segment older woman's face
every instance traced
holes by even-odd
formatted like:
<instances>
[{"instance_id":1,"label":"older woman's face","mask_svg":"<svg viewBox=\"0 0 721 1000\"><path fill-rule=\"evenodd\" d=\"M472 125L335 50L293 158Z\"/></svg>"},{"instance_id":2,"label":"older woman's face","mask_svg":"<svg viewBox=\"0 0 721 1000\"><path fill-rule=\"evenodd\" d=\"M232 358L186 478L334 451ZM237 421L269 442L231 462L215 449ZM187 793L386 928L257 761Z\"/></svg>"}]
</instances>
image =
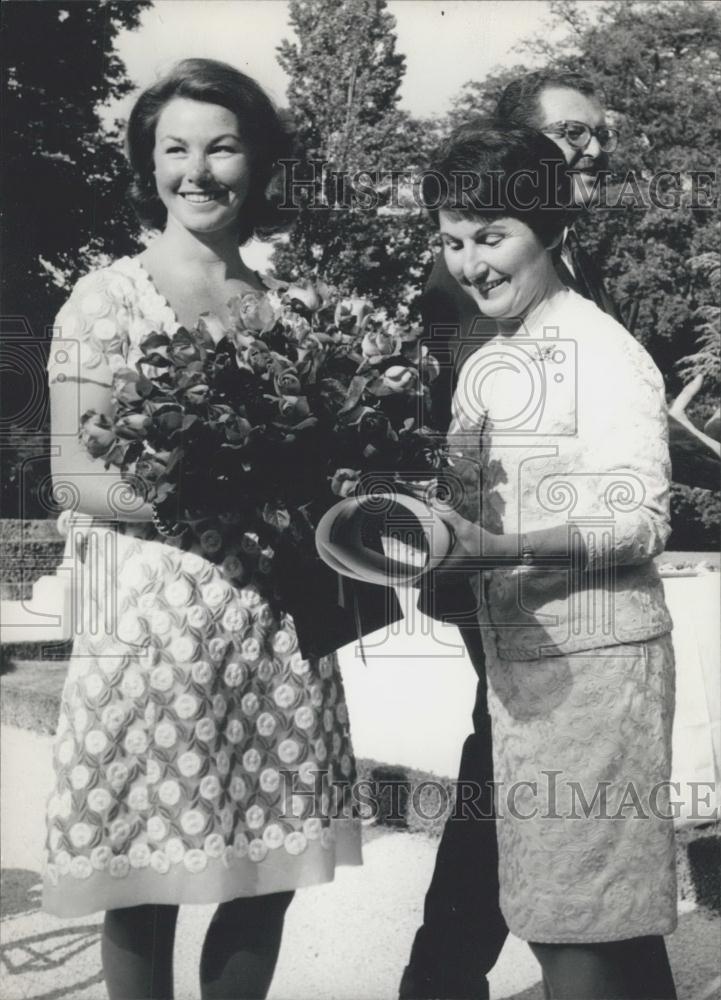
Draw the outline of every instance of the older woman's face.
<instances>
[{"instance_id":1,"label":"older woman's face","mask_svg":"<svg viewBox=\"0 0 721 1000\"><path fill-rule=\"evenodd\" d=\"M514 218L487 219L476 217L466 217L441 210L439 214L440 230L445 261L450 273L473 300L482 314L497 318L522 317L545 298L553 283L555 273L549 253L533 230L521 220Z\"/></svg>"},{"instance_id":2,"label":"older woman's face","mask_svg":"<svg viewBox=\"0 0 721 1000\"><path fill-rule=\"evenodd\" d=\"M235 115L224 107L183 98L174 98L163 108L157 123L153 158L157 191L168 212L168 223L174 222L193 232L210 233L238 227L238 219L249 189L251 174L250 160Z\"/></svg>"}]
</instances>

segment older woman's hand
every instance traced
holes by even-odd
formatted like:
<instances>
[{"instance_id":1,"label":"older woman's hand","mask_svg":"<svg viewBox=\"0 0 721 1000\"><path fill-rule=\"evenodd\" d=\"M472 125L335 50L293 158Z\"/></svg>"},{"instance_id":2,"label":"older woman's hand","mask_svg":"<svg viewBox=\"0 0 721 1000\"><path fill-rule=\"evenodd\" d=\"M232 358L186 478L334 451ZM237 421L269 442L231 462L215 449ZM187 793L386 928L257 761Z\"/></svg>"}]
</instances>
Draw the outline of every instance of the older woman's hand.
<instances>
[{"instance_id":1,"label":"older woman's hand","mask_svg":"<svg viewBox=\"0 0 721 1000\"><path fill-rule=\"evenodd\" d=\"M584 565L587 557L586 542L582 532L575 525L562 522L551 527L522 534L494 534L475 523L467 520L453 510L435 510L454 534L454 546L442 567L449 568L456 562L458 568L466 568L470 571L517 564L532 565L548 560L557 563L559 557L570 558L572 553L578 566Z\"/></svg>"},{"instance_id":2,"label":"older woman's hand","mask_svg":"<svg viewBox=\"0 0 721 1000\"><path fill-rule=\"evenodd\" d=\"M516 554L516 536L493 534L478 524L468 520L455 511L443 508L436 508L436 513L453 532L454 544L443 566L456 563L459 569L467 567L469 572L480 567L487 568L506 560L510 556Z\"/></svg>"},{"instance_id":3,"label":"older woman's hand","mask_svg":"<svg viewBox=\"0 0 721 1000\"><path fill-rule=\"evenodd\" d=\"M454 573L465 568L470 572L479 567L479 563L487 568L510 555L510 546L515 544L517 536L504 536L492 534L478 524L465 518L442 501L434 488L434 481L423 480L414 482L404 480L402 488L433 509L434 513L447 525L453 534L454 542L453 547L441 566L434 571L435 576L450 568Z\"/></svg>"}]
</instances>

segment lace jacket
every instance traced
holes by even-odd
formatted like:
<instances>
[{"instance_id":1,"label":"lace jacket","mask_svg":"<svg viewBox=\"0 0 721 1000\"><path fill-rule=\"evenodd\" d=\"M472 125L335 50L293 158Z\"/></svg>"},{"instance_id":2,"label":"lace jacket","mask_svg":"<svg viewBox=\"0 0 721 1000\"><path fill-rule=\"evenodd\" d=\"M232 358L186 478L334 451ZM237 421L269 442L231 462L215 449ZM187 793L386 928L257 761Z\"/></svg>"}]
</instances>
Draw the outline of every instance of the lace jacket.
<instances>
[{"instance_id":1,"label":"lace jacket","mask_svg":"<svg viewBox=\"0 0 721 1000\"><path fill-rule=\"evenodd\" d=\"M510 336L496 336L479 346L462 368L453 401L453 419L449 433L452 454L477 463L481 486L480 520L490 532L519 534L571 522L582 531L589 557L585 566L572 554L550 565L501 567L484 574L481 615L499 658L525 660L647 639L667 633L672 627L653 557L662 551L669 532L669 472L667 417L663 379L646 351L621 325L577 293L565 289L553 297L531 323Z\"/></svg>"}]
</instances>

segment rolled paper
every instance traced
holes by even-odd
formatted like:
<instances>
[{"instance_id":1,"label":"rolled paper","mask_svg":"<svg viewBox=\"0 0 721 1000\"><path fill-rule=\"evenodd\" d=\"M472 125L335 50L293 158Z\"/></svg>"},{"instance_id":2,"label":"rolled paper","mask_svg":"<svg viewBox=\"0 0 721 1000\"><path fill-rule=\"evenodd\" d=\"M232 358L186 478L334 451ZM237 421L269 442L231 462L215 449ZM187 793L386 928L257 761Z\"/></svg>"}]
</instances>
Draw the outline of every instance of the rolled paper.
<instances>
[{"instance_id":1,"label":"rolled paper","mask_svg":"<svg viewBox=\"0 0 721 1000\"><path fill-rule=\"evenodd\" d=\"M391 494L380 494L371 496L347 498L334 505L321 519L316 530L316 547L322 560L338 573L355 580L385 586L408 586L439 565L450 552L453 542L450 530L436 512L415 497Z\"/></svg>"}]
</instances>

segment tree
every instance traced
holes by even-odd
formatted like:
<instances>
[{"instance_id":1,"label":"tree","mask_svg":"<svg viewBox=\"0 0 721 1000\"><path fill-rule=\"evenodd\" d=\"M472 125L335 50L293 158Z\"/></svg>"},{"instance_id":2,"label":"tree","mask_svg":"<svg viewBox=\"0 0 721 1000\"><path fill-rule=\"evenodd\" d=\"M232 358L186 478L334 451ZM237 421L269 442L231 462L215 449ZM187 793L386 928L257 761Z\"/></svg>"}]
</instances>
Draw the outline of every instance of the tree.
<instances>
[{"instance_id":1,"label":"tree","mask_svg":"<svg viewBox=\"0 0 721 1000\"><path fill-rule=\"evenodd\" d=\"M552 3L552 25L566 25L564 44L548 41L551 31L521 45L535 68L543 67L578 72L592 79L602 92L608 112L622 132L619 147L612 157L613 174L605 207L599 207L576 224L581 240L601 265L616 301L637 300L639 307L634 333L650 352L664 376L670 398L677 394L685 380L697 373L708 375L704 392L698 395L689 415L703 421L716 406L720 362L718 333L721 224L709 196L721 152L721 124L718 117L718 94L721 89L721 19L715 6L695 0L647 0L630 4L620 0L609 0L593 18L587 5L570 0ZM680 539L680 523L692 508L696 511L693 535L699 548L717 543L721 504L709 491L674 486L674 536ZM468 84L455 103L455 119L471 116L473 103L487 104L510 74L505 71L480 83ZM530 71L530 67L517 66L511 75Z\"/></svg>"},{"instance_id":2,"label":"tree","mask_svg":"<svg viewBox=\"0 0 721 1000\"><path fill-rule=\"evenodd\" d=\"M11 360L2 364L3 420L2 426L3 464L8 471L15 461L13 440L21 441L26 453L28 433L45 431L47 420L39 419L31 395L40 391L36 377L37 347L73 282L104 254L117 255L138 250L139 224L124 202L128 177L117 128L104 131L99 112L105 102L125 95L132 86L113 47L119 30L136 28L142 10L150 5L149 0L59 3L52 0L3 3L0 8L4 44L3 105L2 223L4 242L2 286L3 347L13 351ZM3 488L4 514L17 510L17 493ZM27 338L25 372L17 371L22 364L20 340Z\"/></svg>"},{"instance_id":3,"label":"tree","mask_svg":"<svg viewBox=\"0 0 721 1000\"><path fill-rule=\"evenodd\" d=\"M105 1L68 3L42 2L9 2L0 9L5 45L3 76L4 105L3 222L6 249L3 278L4 314L31 315L35 332L53 317L44 310L63 300L57 285L75 281L98 251L124 252L133 248L140 228L123 203L127 176L118 131L103 131L99 111L103 103L123 96L133 88L113 47L119 30L136 27L143 8L150 6L149 0L115 3Z\"/></svg>"},{"instance_id":4,"label":"tree","mask_svg":"<svg viewBox=\"0 0 721 1000\"><path fill-rule=\"evenodd\" d=\"M295 188L295 201L300 203L299 217L289 242L276 251L275 262L279 275L292 278L320 275L350 293L354 288L394 311L400 299L413 303L432 258L428 246L430 232L420 211L409 196L409 178L414 167L420 166L427 139L425 127L398 108L405 59L395 51L394 18L388 13L385 0L291 0L290 21L296 36L294 41L285 40L278 49L279 62L289 75L289 107L297 132L301 151L293 179L309 182L303 192ZM375 176L361 176L365 170Z\"/></svg>"},{"instance_id":5,"label":"tree","mask_svg":"<svg viewBox=\"0 0 721 1000\"><path fill-rule=\"evenodd\" d=\"M610 188L609 208L598 210L579 225L584 243L596 254L619 302L635 297L641 303L635 332L665 374L670 392L676 393L682 381L677 362L698 350L718 302L714 288L714 258L718 267L719 223L701 172L713 173L721 152L721 124L716 110L721 83L721 19L716 8L698 0L650 0L629 4L615 0L605 5L594 23L581 4L564 0L551 5L556 17L568 23L571 35L561 54L538 39L526 46L538 56L545 55L553 67L587 74L601 89L608 109L621 129L621 142L612 159L616 184ZM636 181L623 183L632 172Z\"/></svg>"},{"instance_id":6,"label":"tree","mask_svg":"<svg viewBox=\"0 0 721 1000\"><path fill-rule=\"evenodd\" d=\"M455 97L452 106L443 123L443 131L445 135L463 123L477 117L489 118L493 116L502 92L511 81L529 72L528 67L517 64L510 68L493 69L483 80L469 80Z\"/></svg>"}]
</instances>

